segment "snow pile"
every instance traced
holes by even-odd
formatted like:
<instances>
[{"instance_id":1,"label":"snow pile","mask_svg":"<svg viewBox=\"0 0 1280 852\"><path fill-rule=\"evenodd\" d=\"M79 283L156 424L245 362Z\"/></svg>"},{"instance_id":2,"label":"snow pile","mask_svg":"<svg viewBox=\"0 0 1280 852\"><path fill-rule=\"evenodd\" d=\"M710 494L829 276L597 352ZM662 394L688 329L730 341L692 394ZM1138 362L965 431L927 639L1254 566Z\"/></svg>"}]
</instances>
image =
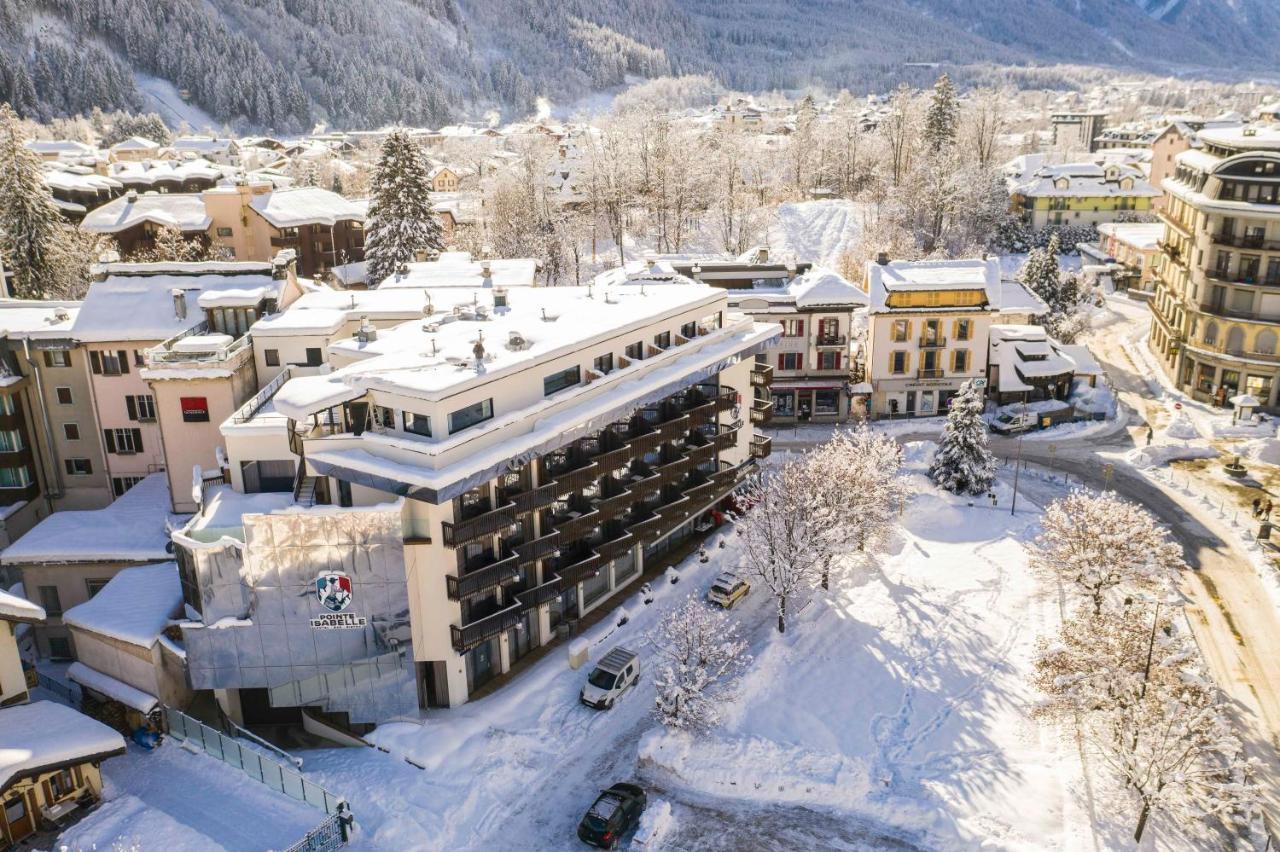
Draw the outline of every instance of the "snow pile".
<instances>
[{"instance_id":1,"label":"snow pile","mask_svg":"<svg viewBox=\"0 0 1280 852\"><path fill-rule=\"evenodd\" d=\"M661 849L663 839L673 826L674 820L669 802L659 799L650 799L631 842L631 848L650 849Z\"/></svg>"},{"instance_id":2,"label":"snow pile","mask_svg":"<svg viewBox=\"0 0 1280 852\"><path fill-rule=\"evenodd\" d=\"M1165 429L1165 434L1167 438L1182 440L1192 440L1197 439L1201 436L1186 411L1178 411Z\"/></svg>"},{"instance_id":3,"label":"snow pile","mask_svg":"<svg viewBox=\"0 0 1280 852\"><path fill-rule=\"evenodd\" d=\"M1237 449L1241 455L1258 462L1275 465L1280 465L1280 438L1272 437L1270 438L1261 438L1246 442Z\"/></svg>"},{"instance_id":4,"label":"snow pile","mask_svg":"<svg viewBox=\"0 0 1280 852\"><path fill-rule=\"evenodd\" d=\"M145 714L151 712L159 703L156 697L79 662L74 662L68 668L66 674L69 679L138 711Z\"/></svg>"},{"instance_id":5,"label":"snow pile","mask_svg":"<svg viewBox=\"0 0 1280 852\"><path fill-rule=\"evenodd\" d=\"M1131 451L1124 456L1125 461L1141 470L1168 464L1173 461L1212 458L1218 456L1218 451L1209 446L1185 444L1157 444L1140 448Z\"/></svg>"},{"instance_id":6,"label":"snow pile","mask_svg":"<svg viewBox=\"0 0 1280 852\"><path fill-rule=\"evenodd\" d=\"M1086 381L1077 379L1074 383L1070 401L1080 413L1105 413L1107 418L1112 418L1116 415L1117 407L1116 399L1112 390L1105 380L1099 380L1095 387L1090 387Z\"/></svg>"},{"instance_id":7,"label":"snow pile","mask_svg":"<svg viewBox=\"0 0 1280 852\"><path fill-rule=\"evenodd\" d=\"M777 218L768 232L770 246L778 258L789 257L836 268L841 257L851 250L863 228L863 203L846 200L821 200L783 204L778 208Z\"/></svg>"},{"instance_id":8,"label":"snow pile","mask_svg":"<svg viewBox=\"0 0 1280 852\"><path fill-rule=\"evenodd\" d=\"M707 794L731 798L852 809L862 804L870 790L869 771L864 761L835 752L804 749L753 736L708 738L654 729L641 740L639 751L641 772L658 782L673 783Z\"/></svg>"}]
</instances>

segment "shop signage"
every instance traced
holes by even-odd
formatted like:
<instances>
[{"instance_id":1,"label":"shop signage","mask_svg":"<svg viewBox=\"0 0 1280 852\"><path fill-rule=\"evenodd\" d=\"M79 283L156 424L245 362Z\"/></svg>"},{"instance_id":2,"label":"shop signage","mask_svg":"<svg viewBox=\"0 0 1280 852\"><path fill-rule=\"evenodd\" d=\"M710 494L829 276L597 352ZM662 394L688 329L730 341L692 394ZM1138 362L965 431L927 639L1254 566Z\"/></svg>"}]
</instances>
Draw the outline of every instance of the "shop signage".
<instances>
[{"instance_id":1,"label":"shop signage","mask_svg":"<svg viewBox=\"0 0 1280 852\"><path fill-rule=\"evenodd\" d=\"M316 595L321 605L333 612L341 612L349 606L353 598L352 586L349 576L343 572L337 571L319 573L315 580Z\"/></svg>"},{"instance_id":2,"label":"shop signage","mask_svg":"<svg viewBox=\"0 0 1280 852\"><path fill-rule=\"evenodd\" d=\"M367 618L363 616L358 616L352 613L326 613L310 620L310 626L314 629L328 630L337 629L364 629L367 625Z\"/></svg>"}]
</instances>

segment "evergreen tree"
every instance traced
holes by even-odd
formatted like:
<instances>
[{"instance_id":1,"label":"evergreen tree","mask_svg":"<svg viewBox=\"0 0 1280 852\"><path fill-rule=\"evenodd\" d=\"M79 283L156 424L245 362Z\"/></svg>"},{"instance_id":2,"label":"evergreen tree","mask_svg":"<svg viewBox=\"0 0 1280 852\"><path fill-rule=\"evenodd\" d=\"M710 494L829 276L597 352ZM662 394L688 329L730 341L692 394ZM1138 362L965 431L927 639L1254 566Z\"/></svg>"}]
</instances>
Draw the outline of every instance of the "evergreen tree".
<instances>
[{"instance_id":1,"label":"evergreen tree","mask_svg":"<svg viewBox=\"0 0 1280 852\"><path fill-rule=\"evenodd\" d=\"M371 198L366 226L365 254L367 263L369 286L374 287L391 275L403 264L413 260L418 252L442 251L443 247L442 229L431 209L427 163L419 147L402 131L395 131L388 136L382 146L379 160L372 179Z\"/></svg>"},{"instance_id":2,"label":"evergreen tree","mask_svg":"<svg viewBox=\"0 0 1280 852\"><path fill-rule=\"evenodd\" d=\"M936 152L953 145L957 136L960 112L957 94L948 74L943 74L937 79L925 120L924 139L930 151Z\"/></svg>"},{"instance_id":3,"label":"evergreen tree","mask_svg":"<svg viewBox=\"0 0 1280 852\"><path fill-rule=\"evenodd\" d=\"M11 295L18 298L40 298L59 291L65 283L66 259L62 246L65 227L60 213L44 180L40 157L25 147L17 116L8 103L0 104L0 254L13 275Z\"/></svg>"},{"instance_id":4,"label":"evergreen tree","mask_svg":"<svg viewBox=\"0 0 1280 852\"><path fill-rule=\"evenodd\" d=\"M1057 339L1070 343L1082 329L1083 321L1078 314L1080 298L1078 283L1074 277L1062 278L1059 261L1060 241L1058 234L1054 233L1050 238L1047 248L1032 249L1019 274L1019 280L1032 292L1044 301L1049 310L1042 320L1047 331Z\"/></svg>"},{"instance_id":5,"label":"evergreen tree","mask_svg":"<svg viewBox=\"0 0 1280 852\"><path fill-rule=\"evenodd\" d=\"M957 494L982 494L990 488L995 478L995 460L988 447L987 426L982 417L984 402L981 390L968 381L962 385L959 392L952 400L943 434L930 466L929 475L938 486Z\"/></svg>"}]
</instances>

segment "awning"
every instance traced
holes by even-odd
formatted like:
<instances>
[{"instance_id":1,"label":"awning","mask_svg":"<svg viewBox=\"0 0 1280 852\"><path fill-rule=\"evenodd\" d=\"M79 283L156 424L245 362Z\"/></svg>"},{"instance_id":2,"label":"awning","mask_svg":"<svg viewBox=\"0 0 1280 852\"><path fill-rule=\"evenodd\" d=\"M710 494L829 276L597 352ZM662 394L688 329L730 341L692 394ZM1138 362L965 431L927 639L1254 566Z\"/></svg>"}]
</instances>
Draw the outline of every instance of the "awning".
<instances>
[{"instance_id":1,"label":"awning","mask_svg":"<svg viewBox=\"0 0 1280 852\"><path fill-rule=\"evenodd\" d=\"M144 714L148 714L160 704L157 698L134 687L79 662L73 662L67 670L67 676L78 684L119 702Z\"/></svg>"},{"instance_id":2,"label":"awning","mask_svg":"<svg viewBox=\"0 0 1280 852\"><path fill-rule=\"evenodd\" d=\"M769 389L773 392L782 391L809 390L843 390L843 384L830 384L830 380L824 381L792 382L785 385L774 385Z\"/></svg>"}]
</instances>

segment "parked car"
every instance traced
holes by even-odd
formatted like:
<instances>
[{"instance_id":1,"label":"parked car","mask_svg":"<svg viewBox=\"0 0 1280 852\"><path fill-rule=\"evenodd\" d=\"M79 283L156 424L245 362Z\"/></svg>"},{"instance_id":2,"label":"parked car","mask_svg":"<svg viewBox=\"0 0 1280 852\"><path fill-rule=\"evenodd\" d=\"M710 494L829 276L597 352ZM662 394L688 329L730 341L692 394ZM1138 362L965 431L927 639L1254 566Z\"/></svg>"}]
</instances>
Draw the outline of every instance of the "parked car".
<instances>
[{"instance_id":1,"label":"parked car","mask_svg":"<svg viewBox=\"0 0 1280 852\"><path fill-rule=\"evenodd\" d=\"M608 652L594 667L580 693L580 700L583 704L598 709L610 709L621 695L637 683L640 677L640 665L638 655L631 651L622 647L616 647Z\"/></svg>"},{"instance_id":2,"label":"parked car","mask_svg":"<svg viewBox=\"0 0 1280 852\"><path fill-rule=\"evenodd\" d=\"M749 593L750 585L732 572L724 572L717 576L707 593L707 600L728 610Z\"/></svg>"},{"instance_id":3,"label":"parked car","mask_svg":"<svg viewBox=\"0 0 1280 852\"><path fill-rule=\"evenodd\" d=\"M647 797L643 789L636 785L627 783L618 783L603 791L579 823L577 830L578 837L587 844L606 849L618 849L623 836L637 825L647 803Z\"/></svg>"},{"instance_id":4,"label":"parked car","mask_svg":"<svg viewBox=\"0 0 1280 852\"><path fill-rule=\"evenodd\" d=\"M995 417L990 426L991 430L998 434L1007 435L1032 430L1037 426L1037 415L1031 412L1019 413L1006 412Z\"/></svg>"}]
</instances>

